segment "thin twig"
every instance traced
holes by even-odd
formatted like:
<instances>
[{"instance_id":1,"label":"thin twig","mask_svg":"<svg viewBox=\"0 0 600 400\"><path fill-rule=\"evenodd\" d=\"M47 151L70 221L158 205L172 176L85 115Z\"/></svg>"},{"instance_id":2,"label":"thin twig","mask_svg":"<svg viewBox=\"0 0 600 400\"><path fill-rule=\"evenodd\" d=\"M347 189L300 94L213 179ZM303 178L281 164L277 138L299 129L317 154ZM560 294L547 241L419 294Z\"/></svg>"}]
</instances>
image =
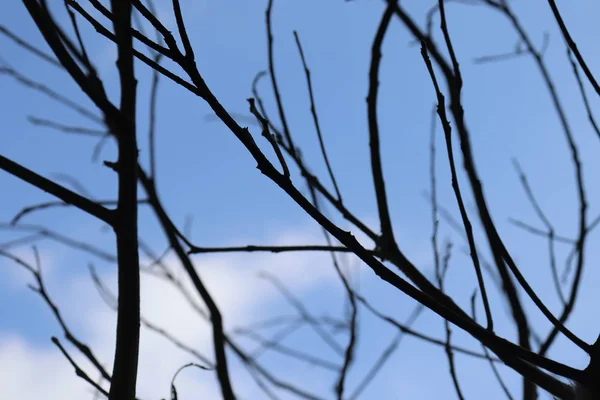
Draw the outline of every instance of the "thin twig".
<instances>
[{"instance_id":1,"label":"thin twig","mask_svg":"<svg viewBox=\"0 0 600 400\"><path fill-rule=\"evenodd\" d=\"M288 145L292 154L296 155L296 148L294 144L288 124L284 109L284 107L277 81L277 77L275 72L273 43L272 20L272 16L273 0L268 0L267 7L265 13L266 17L265 17L267 33L268 55L269 73L281 122L283 127L283 132Z\"/></svg>"},{"instance_id":2,"label":"thin twig","mask_svg":"<svg viewBox=\"0 0 600 400\"><path fill-rule=\"evenodd\" d=\"M482 349L485 355L488 360L493 373L500 385L509 400L514 400L509 390L501 376L495 364L492 359L486 346L481 344ZM471 307L473 319L477 320L476 319L476 293L475 291L471 297Z\"/></svg>"},{"instance_id":3,"label":"thin twig","mask_svg":"<svg viewBox=\"0 0 600 400\"><path fill-rule=\"evenodd\" d=\"M447 320L443 320L446 338L445 339L445 351L448 361L450 374L457 396L460 400L464 400L464 396L458 378L454 356L451 344L452 332L450 324ZM449 266L449 262L451 254L451 243L447 242L446 251L443 259L443 263L438 274L438 285L440 286L440 290L444 291L444 278Z\"/></svg>"},{"instance_id":4,"label":"thin twig","mask_svg":"<svg viewBox=\"0 0 600 400\"><path fill-rule=\"evenodd\" d=\"M32 45L9 30L9 29L2 25L0 25L0 33L4 35L15 42L21 47L29 51L42 59L47 62L61 69L63 69L62 65L52 56L40 50Z\"/></svg>"},{"instance_id":5,"label":"thin twig","mask_svg":"<svg viewBox=\"0 0 600 400\"><path fill-rule=\"evenodd\" d=\"M61 131L65 133L77 134L85 136L97 137L101 137L106 136L107 132L103 130L86 128L77 126L70 126L66 125L50 120L36 117L32 116L28 116L27 118L29 122L35 125L46 127Z\"/></svg>"},{"instance_id":6,"label":"thin twig","mask_svg":"<svg viewBox=\"0 0 600 400\"><path fill-rule=\"evenodd\" d=\"M451 127L446 115L446 111L445 98L440 89L433 68L432 64L429 58L427 49L423 42L421 50L421 53L430 75L436 93L437 101L437 112L443 128L445 136L447 154L452 176L452 185L457 203L459 208L463 224L467 237L471 257L480 289L482 293L482 298L486 312L487 328L493 332L493 320L486 289L482 273L476 244L471 223L466 210L459 185L453 152ZM440 12L442 16L442 21L445 21L443 5L440 5Z\"/></svg>"},{"instance_id":7,"label":"thin twig","mask_svg":"<svg viewBox=\"0 0 600 400\"><path fill-rule=\"evenodd\" d=\"M513 164L519 176L522 185L529 201L534 208L535 212L546 227L547 231L549 252L549 257L552 276L557 294L564 308L566 301L559 280L554 245L555 231L553 226L542 210L534 195L527 178L516 159L513 159Z\"/></svg>"},{"instance_id":8,"label":"thin twig","mask_svg":"<svg viewBox=\"0 0 600 400\"><path fill-rule=\"evenodd\" d=\"M362 380L359 383L349 397L349 400L356 400L360 395L368 386L376 376L401 343L402 339L405 335L407 331L400 330L395 336L390 344L384 350ZM415 323L418 317L425 308L419 304L415 308L404 324L405 326L409 327Z\"/></svg>"},{"instance_id":9,"label":"thin twig","mask_svg":"<svg viewBox=\"0 0 600 400\"><path fill-rule=\"evenodd\" d=\"M567 52L567 56L572 67L574 76L575 76L580 92L588 117L589 122L597 136L600 138L600 129L595 119L592 111L589 102L577 65L573 59L572 52L568 47Z\"/></svg>"},{"instance_id":10,"label":"thin twig","mask_svg":"<svg viewBox=\"0 0 600 400\"><path fill-rule=\"evenodd\" d=\"M290 171L287 165L287 163L282 153L278 143L274 135L270 133L269 128L269 122L260 114L255 105L255 102L253 98L246 99L249 103L250 108L250 112L255 116L260 123L262 127L262 135L272 146L281 165L283 170L283 174L289 179L290 177Z\"/></svg>"},{"instance_id":11,"label":"thin twig","mask_svg":"<svg viewBox=\"0 0 600 400\"><path fill-rule=\"evenodd\" d=\"M592 73L580 52L575 41L571 36L564 22L556 4L554 0L548 0L548 4L549 4L562 33L570 49L574 54L589 81L596 92L600 97L600 86L595 78Z\"/></svg>"},{"instance_id":12,"label":"thin twig","mask_svg":"<svg viewBox=\"0 0 600 400\"><path fill-rule=\"evenodd\" d=\"M103 124L103 120L91 111L83 107L79 104L62 95L45 85L28 78L17 71L7 66L0 66L0 73L11 76L19 82L19 83L36 91L42 93L59 103L64 105L90 120L99 124Z\"/></svg>"},{"instance_id":13,"label":"thin twig","mask_svg":"<svg viewBox=\"0 0 600 400\"><path fill-rule=\"evenodd\" d=\"M296 309L299 314L323 340L327 345L339 355L343 355L344 351L336 341L323 329L321 327L317 320L313 317L303 304L297 299L292 294L282 283L281 281L271 274L263 271L259 276L269 281L273 284L292 306Z\"/></svg>"},{"instance_id":14,"label":"thin twig","mask_svg":"<svg viewBox=\"0 0 600 400\"><path fill-rule=\"evenodd\" d=\"M311 365L317 366L325 369L337 372L340 368L339 365L332 362L288 347L281 344L276 340L272 340L266 339L259 334L258 333L243 329L238 329L238 333L243 335L258 343L262 346L284 355L288 356L295 359L306 362Z\"/></svg>"},{"instance_id":15,"label":"thin twig","mask_svg":"<svg viewBox=\"0 0 600 400\"><path fill-rule=\"evenodd\" d=\"M82 369L78 365L68 353L56 337L52 337L52 341L59 349L67 359L72 366L74 367L76 375L80 377L91 385L99 392L103 394L104 396L109 397L109 393L105 390L98 384L88 376L86 372Z\"/></svg>"},{"instance_id":16,"label":"thin twig","mask_svg":"<svg viewBox=\"0 0 600 400\"><path fill-rule=\"evenodd\" d=\"M342 202L342 197L336 180L326 151L317 113L315 103L310 70L307 65L304 54L298 34L295 30L294 35L298 49L305 73L309 95L310 109L317 134L322 155L326 165L330 178L331 179L339 201Z\"/></svg>"}]
</instances>

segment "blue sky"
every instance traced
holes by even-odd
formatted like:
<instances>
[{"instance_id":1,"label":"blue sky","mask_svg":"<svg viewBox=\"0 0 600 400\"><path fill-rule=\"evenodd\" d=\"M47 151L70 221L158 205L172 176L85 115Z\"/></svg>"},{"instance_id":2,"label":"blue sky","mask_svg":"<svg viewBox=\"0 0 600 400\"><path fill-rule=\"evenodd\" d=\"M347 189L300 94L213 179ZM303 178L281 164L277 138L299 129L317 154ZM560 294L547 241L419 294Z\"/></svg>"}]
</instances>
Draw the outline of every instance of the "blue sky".
<instances>
[{"instance_id":1,"label":"blue sky","mask_svg":"<svg viewBox=\"0 0 600 400\"><path fill-rule=\"evenodd\" d=\"M517 37L504 17L482 6L448 5L448 22L465 79L464 102L476 160L489 205L501 234L525 276L553 311L559 306L552 284L545 240L517 229L506 221L512 216L542 228L524 194L510 160L516 156L526 172L541 205L559 233L573 237L577 228L577 202L570 157L547 91L530 57L483 65L473 64L474 57L511 52ZM385 3L380 0L314 0L299 2L275 1L273 20L278 78L292 134L312 169L329 185L310 114L304 75L292 33L298 30L312 74L317 106L329 156L347 207L377 232L377 213L369 165L366 101L370 48ZM319 227L258 170L247 152L201 100L164 79L160 87L157 150L159 192L169 213L180 226L192 214L191 238L200 245L323 243ZM392 217L401 250L423 271L432 270L430 208L421 193L429 188L429 131L434 92L418 49L399 21L394 20L384 44L379 109L383 161ZM255 276L259 270L269 270L293 287L316 314L340 314L343 292L325 255L289 254L196 257L197 267L224 309L226 326L232 327L291 311L273 289ZM60 333L44 304L24 287L29 278L1 260L0 299L0 398L36 398L40 392L71 399L86 389L48 339ZM69 109L17 83L8 76L0 76L1 153L46 176L67 173L80 180L95 199L114 199L116 182L113 172L90 160L95 140L32 126L25 118L30 115L73 125L99 127ZM200 72L230 113L248 114L247 103L254 74L267 68L264 1L182 1ZM77 331L97 347L108 364L111 355L113 314L100 301L87 277L86 263L93 261L110 284L114 284L114 266L45 240L40 246L49 288ZM546 3L540 0L511 4L536 44L541 47L546 31L550 38L546 59L582 155L591 219L597 215L600 192L594 179L600 142L590 128L562 41ZM455 399L443 350L407 337L389 365L365 393L363 398ZM191 360L148 333L142 339L140 394L155 398L165 395L175 367ZM206 329L184 312L174 315L182 300L149 277L144 277L143 310L201 347L207 345ZM61 70L40 62L3 37L0 41L0 60L92 110L91 104ZM81 238L114 253L112 236L95 220L71 209L43 211L25 218L22 223L46 225L72 237ZM587 264L578 307L567 325L587 341L595 340L600 327L589 315L600 281L596 232L588 240ZM600 69L596 48L598 4L559 2L572 33L593 71ZM466 309L476 283L470 260L459 251L464 241L442 222L440 238L451 238L455 246L446 290ZM402 320L410 314L415 303L379 280L362 264L360 289L382 310ZM504 398L486 363L458 355L457 368L467 398ZM357 381L396 332L370 317L366 311L358 360L349 381ZM80 22L89 51L113 99L118 99L115 47ZM22 207L52 198L2 172L0 221L8 221ZM311 383L306 386L331 398L335 375L269 354L268 365L289 378ZM0 23L31 42L46 47L21 3L2 4ZM147 166L147 113L150 70L138 62L140 157ZM437 129L439 201L457 217L441 131ZM182 398L216 392L212 379L188 370L182 374ZM149 211L141 211L140 229L144 239L160 251L166 243ZM497 291L490 289L498 333L514 340L515 333ZM550 356L580 368L587 359L566 341L559 339ZM310 346L315 353L335 358L309 330L292 335L288 344ZM439 337L443 335L442 320L430 312L421 317L415 327ZM248 398L263 398L235 365L241 394ZM422 26L429 2L410 1L404 5ZM259 86L271 116L277 116L271 88L266 78ZM543 335L550 326L528 301L531 321ZM174 28L168 0L157 1L163 21ZM478 344L455 328L455 343L479 350ZM57 375L33 387L26 378L50 370ZM515 395L519 394L519 380L506 369L502 371ZM475 222L474 204L461 171L466 201ZM248 127L267 154L269 150L254 123ZM116 152L112 143L103 150L101 159L113 160ZM330 209L330 214L344 227L356 231ZM480 250L488 251L477 223ZM62 4L56 4L58 18L66 22ZM594 110L600 103L587 86ZM11 364L15 379L2 378ZM0 230L1 242L16 236ZM31 257L26 247L17 250L23 257ZM559 261L569 250L559 246ZM305 187L299 176L294 177L299 187Z\"/></svg>"}]
</instances>

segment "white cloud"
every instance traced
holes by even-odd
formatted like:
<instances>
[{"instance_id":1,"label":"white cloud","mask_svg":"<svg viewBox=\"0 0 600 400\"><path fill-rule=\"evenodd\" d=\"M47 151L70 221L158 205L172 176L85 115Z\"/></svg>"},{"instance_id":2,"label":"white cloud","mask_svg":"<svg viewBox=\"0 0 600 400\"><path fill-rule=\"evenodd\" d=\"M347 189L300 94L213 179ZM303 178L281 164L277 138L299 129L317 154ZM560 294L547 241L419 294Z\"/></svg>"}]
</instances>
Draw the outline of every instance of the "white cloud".
<instances>
[{"instance_id":1,"label":"white cloud","mask_svg":"<svg viewBox=\"0 0 600 400\"><path fill-rule=\"evenodd\" d=\"M23 400L48 398L75 399L89 398L91 393L88 385L75 376L73 369L59 352L54 348L32 346L19 337L2 335L0 339L0 398L7 399L23 399Z\"/></svg>"},{"instance_id":2,"label":"white cloud","mask_svg":"<svg viewBox=\"0 0 600 400\"><path fill-rule=\"evenodd\" d=\"M259 253L255 254L200 255L193 258L197 270L222 311L227 328L240 326L269 316L271 305L280 300L281 296L270 283L257 277L257 271L267 271L276 276L297 294L318 285L338 284L327 253L286 253L282 254ZM49 346L35 346L19 337L0 333L0 398L16 398L23 400L46 398L79 399L90 395L90 387L73 373L73 369L56 348ZM60 307L73 330L79 338L90 345L109 371L115 336L115 314L104 305L87 277L79 275L48 288L50 294ZM161 279L151 275L144 275L142 281L142 312L145 317L212 359L212 340L208 324L194 312L180 293ZM174 372L182 365L196 360L153 332L143 330L141 341L138 394L145 398L168 398L170 381ZM176 382L182 397L203 395L209 398L220 398L214 373L191 368L183 372ZM275 244L321 243L321 237L298 233L278 235ZM237 378L236 371L236 389L247 395L252 389L247 377ZM102 277L113 289L116 283L115 271L105 271ZM165 260L173 270L180 271L181 267L173 256ZM12 284L23 285L26 281L20 277ZM43 274L51 281L53 268ZM88 367L93 379L97 379L97 373ZM90 365L77 356L84 367ZM178 277L186 276L181 272L177 272ZM52 330L47 336L58 333ZM186 286L191 287L186 278Z\"/></svg>"}]
</instances>

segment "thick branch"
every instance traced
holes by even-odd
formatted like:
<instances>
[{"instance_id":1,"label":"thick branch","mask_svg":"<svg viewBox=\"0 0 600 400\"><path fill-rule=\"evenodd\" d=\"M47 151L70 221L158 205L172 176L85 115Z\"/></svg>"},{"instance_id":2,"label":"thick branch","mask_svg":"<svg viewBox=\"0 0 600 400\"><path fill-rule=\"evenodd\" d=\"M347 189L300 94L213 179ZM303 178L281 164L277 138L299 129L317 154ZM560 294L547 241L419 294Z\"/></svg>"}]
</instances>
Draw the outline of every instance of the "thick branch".
<instances>
[{"instance_id":1,"label":"thick branch","mask_svg":"<svg viewBox=\"0 0 600 400\"><path fill-rule=\"evenodd\" d=\"M4 170L9 173L34 186L58 198L66 203L70 204L93 216L110 225L113 225L113 211L106 208L101 205L62 186L40 175L1 155L0 156L0 169Z\"/></svg>"}]
</instances>

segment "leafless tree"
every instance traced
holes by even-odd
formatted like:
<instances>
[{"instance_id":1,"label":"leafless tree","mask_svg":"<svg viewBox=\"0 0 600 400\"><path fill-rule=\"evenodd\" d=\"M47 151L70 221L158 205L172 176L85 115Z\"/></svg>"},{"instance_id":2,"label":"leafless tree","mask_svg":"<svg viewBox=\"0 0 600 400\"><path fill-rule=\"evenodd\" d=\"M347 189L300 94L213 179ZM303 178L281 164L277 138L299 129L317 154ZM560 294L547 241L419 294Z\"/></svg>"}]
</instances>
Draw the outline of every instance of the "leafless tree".
<instances>
[{"instance_id":1,"label":"leafless tree","mask_svg":"<svg viewBox=\"0 0 600 400\"><path fill-rule=\"evenodd\" d=\"M141 326L157 333L196 359L190 365L216 373L223 399L241 397L231 373L230 358L239 359L268 398L279 398L280 393L294 398L321 399L332 395L313 393L309 382L283 380L242 343L241 337L261 344L260 352L271 351L336 372L334 395L338 400L358 398L396 350L404 334L444 347L457 398L465 399L454 359L456 352L475 357L494 371L507 398L514 398L497 371L502 363L523 376L523 400L537 399L539 387L561 399L600 398L600 344L586 342L568 327L582 280L589 237L600 219L590 219L581 152L543 55L549 39L538 47L508 0L439 1L431 5L423 28L401 2L389 0L371 3L384 10L373 38L368 81L367 112L370 165L380 226L376 231L358 217L344 200L320 124L310 67L298 33L293 31L306 83L317 145L326 167L326 178L312 173L289 124L275 66L273 16L274 0L268 0L265 15L268 51L267 70L256 74L246 116L227 109L200 71L179 0L171 1L177 32L170 32L150 1L64 0L71 26L59 23L49 2L42 0L21 1L47 44L45 50L32 45L17 33L0 26L2 35L38 57L44 68L61 68L97 108L90 111L49 83L32 79L4 62L0 72L78 112L96 127L77 126L31 116L31 123L62 132L99 138L96 155L108 140L117 144L118 159L102 164L117 175L116 199L100 200L92 198L75 182L48 178L0 154L0 170L54 196L57 200L26 206L1 228L16 236L0 246L0 254L28 271L36 279L32 288L49 305L66 338L91 364L95 371L82 369L57 338L52 339L79 375L109 400L135 400ZM478 7L497 14L509 23L519 41L513 52L477 58L476 63L496 63L520 57L530 57L543 81L567 143L577 190L577 233L574 238L558 233L537 199L523 170L515 160L520 183L543 228L514 219L513 224L547 240L548 254L539 257L554 281L559 307L551 307L534 291L498 230L475 158L468 112L463 106L462 60L453 43L452 26L461 23L448 17L445 10L452 2L455 7ZM161 80L197 96L247 151L257 169L323 229L325 244L302 244L286 246L256 245L209 247L197 245L179 228L162 202L157 187L155 146L158 85ZM392 24L401 24L420 47L421 62L430 79L429 91L435 106L430 128L420 134L431 134L429 187L425 197L431 208L433 278L428 277L421 266L413 264L396 240L384 175L378 115L382 46ZM329 252L347 307L341 318L320 318L274 275L264 275L297 312L298 318L278 318L234 331L226 331L219 306L195 268L193 258L209 253L246 252ZM92 267L90 275L103 298L117 313L116 343L112 371L106 369L90 347L73 333L44 285L39 257L34 265L14 254L13 249L35 243L45 237L115 264L118 270L118 293L112 293ZM155 274L179 289L197 313L210 323L215 353L206 356L140 314L140 273ZM62 207L74 207L115 231L115 255L85 240L69 238L48 227L23 224L21 220L32 213ZM404 324L378 309L359 289L341 254L350 254L392 288L420 303ZM600 87L554 1L546 2L562 36L554 40L563 46L572 66L572 76L579 88L591 129L600 137L587 90L592 89L590 97L600 95ZM399 331L362 380L350 381L348 371L361 362L358 352L362 310ZM88 53L80 25L92 26L98 34L116 45L120 95L118 103L111 98ZM448 294L444 285L454 249L466 246L477 284L467 311ZM150 91L149 162L140 163L137 67L154 71ZM436 123L442 126L448 170L459 215L457 219L437 200ZM325 359L305 348L286 347L281 341L298 326L309 326L339 357L339 363ZM589 356L589 365L582 371L548 357L548 351L559 336L567 339ZM169 246L165 252L157 251L143 241L138 228L140 207L151 209ZM515 343L500 335L489 291L497 289L507 303L517 335ZM444 320L445 337L441 340L410 327L423 311L435 313ZM483 346L480 352L451 343L454 328L464 330ZM533 326L525 303L531 301L552 326L549 332L541 333ZM276 110L271 110L258 92L258 81L268 78L274 92ZM571 282L565 290L559 269L557 246L568 249L563 275ZM441 246L439 223L456 230L458 236ZM261 326L282 326L280 333L268 338L260 334ZM179 265L174 267L163 262L167 253L174 254ZM477 299L483 306L483 317L475 317ZM354 232L360 232L372 245L356 239ZM152 260L150 265L141 264L139 253ZM345 333L343 346L332 332ZM180 278L173 268L184 268L185 278ZM179 396L173 382L171 398ZM353 227L345 231L342 218ZM100 374L100 384L90 377ZM151 26L155 35L144 30Z\"/></svg>"}]
</instances>

